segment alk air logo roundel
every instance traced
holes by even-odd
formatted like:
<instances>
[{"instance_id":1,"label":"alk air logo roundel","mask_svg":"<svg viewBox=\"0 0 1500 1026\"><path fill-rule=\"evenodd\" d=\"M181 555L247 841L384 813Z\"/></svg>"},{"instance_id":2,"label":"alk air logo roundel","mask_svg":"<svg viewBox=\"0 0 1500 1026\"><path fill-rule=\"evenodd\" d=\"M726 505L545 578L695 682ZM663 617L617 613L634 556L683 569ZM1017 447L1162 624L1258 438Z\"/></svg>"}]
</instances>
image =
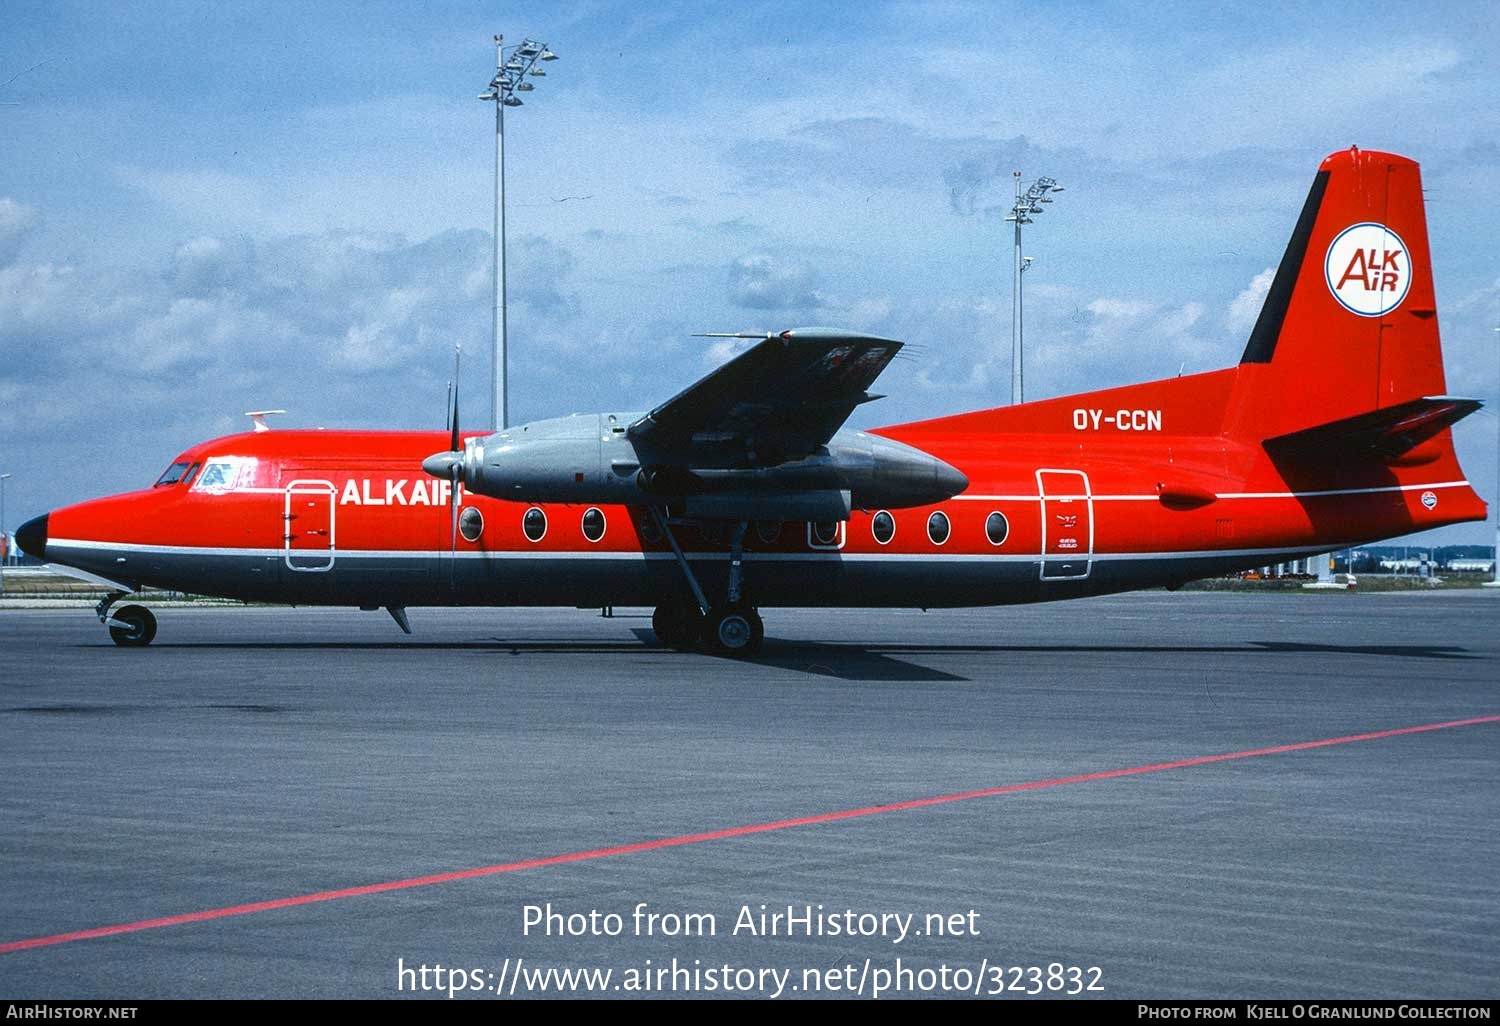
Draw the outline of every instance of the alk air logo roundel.
<instances>
[{"instance_id":1,"label":"alk air logo roundel","mask_svg":"<svg viewBox=\"0 0 1500 1026\"><path fill-rule=\"evenodd\" d=\"M1390 312L1404 300L1411 284L1412 275L1408 249L1401 238L1382 223L1364 222L1347 227L1331 242L1325 260L1325 274L1328 285L1335 298L1348 310L1362 316L1377 316Z\"/></svg>"}]
</instances>

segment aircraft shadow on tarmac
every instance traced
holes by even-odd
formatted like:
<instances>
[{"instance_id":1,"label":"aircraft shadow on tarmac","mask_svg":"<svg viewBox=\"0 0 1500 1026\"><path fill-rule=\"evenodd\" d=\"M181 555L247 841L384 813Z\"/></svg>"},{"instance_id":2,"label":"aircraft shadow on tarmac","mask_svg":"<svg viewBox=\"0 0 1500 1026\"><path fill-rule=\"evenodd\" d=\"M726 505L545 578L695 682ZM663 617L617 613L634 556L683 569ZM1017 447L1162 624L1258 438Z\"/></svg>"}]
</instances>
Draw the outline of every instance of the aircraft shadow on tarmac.
<instances>
[{"instance_id":1,"label":"aircraft shadow on tarmac","mask_svg":"<svg viewBox=\"0 0 1500 1026\"><path fill-rule=\"evenodd\" d=\"M973 679L911 660L924 656L991 654L998 656L1022 654L1131 655L1175 654L1192 655L1329 655L1333 656L1457 660L1482 658L1460 646L1417 644L1350 645L1272 641L1257 641L1226 645L1028 644L858 643L767 639L754 659L698 653L698 657L770 667L843 680L905 682L964 682ZM618 654L622 656L666 650L649 628L633 628L634 641L605 642L546 639L512 641L501 638L454 642L398 641L366 642L334 641L260 641L157 644L152 651L235 649L290 651L435 651L502 654L516 656L551 654Z\"/></svg>"},{"instance_id":2,"label":"aircraft shadow on tarmac","mask_svg":"<svg viewBox=\"0 0 1500 1026\"><path fill-rule=\"evenodd\" d=\"M1091 645L974 645L886 644L867 646L851 643L803 642L767 642L753 661L757 664L848 680L887 681L967 681L972 679L897 658L902 655L1058 653L1087 654L1235 654L1246 655L1283 653L1420 658L1425 659L1472 659L1477 657L1456 646L1400 645L1357 646L1271 642L1253 642L1246 645L1210 646ZM644 644L657 644L650 631L637 631Z\"/></svg>"}]
</instances>

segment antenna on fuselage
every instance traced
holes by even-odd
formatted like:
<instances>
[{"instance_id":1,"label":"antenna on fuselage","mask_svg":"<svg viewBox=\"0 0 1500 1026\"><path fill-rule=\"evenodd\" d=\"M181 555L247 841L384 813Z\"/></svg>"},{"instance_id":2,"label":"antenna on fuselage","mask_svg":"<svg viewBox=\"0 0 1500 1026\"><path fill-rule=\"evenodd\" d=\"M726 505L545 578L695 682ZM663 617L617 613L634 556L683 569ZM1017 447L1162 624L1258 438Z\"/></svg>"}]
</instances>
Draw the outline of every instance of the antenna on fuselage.
<instances>
[{"instance_id":1,"label":"antenna on fuselage","mask_svg":"<svg viewBox=\"0 0 1500 1026\"><path fill-rule=\"evenodd\" d=\"M271 415L288 413L283 409L278 409L274 410L248 411L244 414L252 419L254 433L260 433L272 430L264 418Z\"/></svg>"}]
</instances>

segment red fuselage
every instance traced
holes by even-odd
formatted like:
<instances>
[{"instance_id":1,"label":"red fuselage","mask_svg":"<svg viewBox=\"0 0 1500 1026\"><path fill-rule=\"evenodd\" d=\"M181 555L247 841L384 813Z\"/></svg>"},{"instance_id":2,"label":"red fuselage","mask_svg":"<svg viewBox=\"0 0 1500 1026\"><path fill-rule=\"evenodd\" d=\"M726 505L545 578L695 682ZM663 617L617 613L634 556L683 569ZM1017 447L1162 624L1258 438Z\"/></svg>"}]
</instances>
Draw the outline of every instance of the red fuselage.
<instances>
[{"instance_id":1,"label":"red fuselage","mask_svg":"<svg viewBox=\"0 0 1500 1026\"><path fill-rule=\"evenodd\" d=\"M760 606L960 606L1036 601L1173 584L1487 516L1453 456L1447 431L1394 464L1319 467L1316 474L1276 463L1258 443L1235 440L1217 429L1242 367L1217 372L883 429L875 432L930 452L964 472L968 490L938 505L888 511L858 510L846 524L758 523L745 536L746 590ZM46 520L46 558L125 584L264 601L358 605L648 605L666 601L682 589L670 548L644 507L523 504L460 494L466 525L451 551L448 483L421 473L421 461L448 440L437 432L274 431L230 436L195 446L176 460L193 468L191 479L56 510ZM724 576L729 550L723 526L677 526L676 536L707 587Z\"/></svg>"}]
</instances>

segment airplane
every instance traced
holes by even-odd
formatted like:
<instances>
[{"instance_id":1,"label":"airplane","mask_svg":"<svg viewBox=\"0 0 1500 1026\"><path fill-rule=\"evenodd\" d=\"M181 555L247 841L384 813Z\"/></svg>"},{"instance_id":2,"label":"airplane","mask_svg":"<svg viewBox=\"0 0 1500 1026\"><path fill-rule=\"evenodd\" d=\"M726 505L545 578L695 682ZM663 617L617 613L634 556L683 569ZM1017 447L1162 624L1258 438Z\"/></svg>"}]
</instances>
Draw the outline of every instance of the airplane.
<instances>
[{"instance_id":1,"label":"airplane","mask_svg":"<svg viewBox=\"0 0 1500 1026\"><path fill-rule=\"evenodd\" d=\"M384 608L408 634L410 606L652 606L654 632L665 645L750 656L765 637L760 609L776 607L952 608L1056 600L1164 586L1304 557L1488 516L1456 460L1450 427L1481 404L1446 394L1419 166L1404 156L1352 148L1323 159L1239 362L1225 369L858 432L843 425L903 343L858 332L818 328L772 333L653 410L568 416L481 433L460 433L455 399L448 432L266 430L262 412L253 431L197 444L176 457L151 488L58 509L26 522L14 535L21 549L110 589L95 611L119 646L150 645L157 627L149 609L116 602L147 587L266 603Z\"/></svg>"}]
</instances>

